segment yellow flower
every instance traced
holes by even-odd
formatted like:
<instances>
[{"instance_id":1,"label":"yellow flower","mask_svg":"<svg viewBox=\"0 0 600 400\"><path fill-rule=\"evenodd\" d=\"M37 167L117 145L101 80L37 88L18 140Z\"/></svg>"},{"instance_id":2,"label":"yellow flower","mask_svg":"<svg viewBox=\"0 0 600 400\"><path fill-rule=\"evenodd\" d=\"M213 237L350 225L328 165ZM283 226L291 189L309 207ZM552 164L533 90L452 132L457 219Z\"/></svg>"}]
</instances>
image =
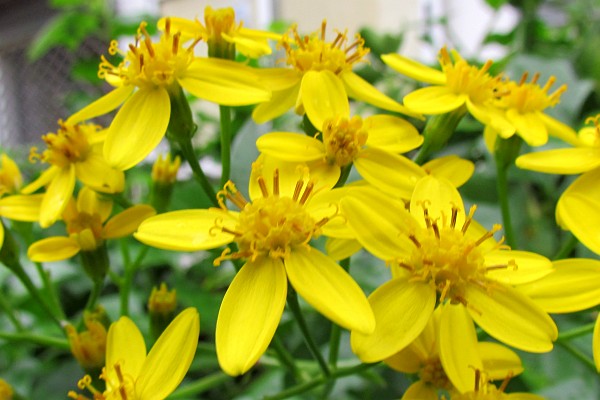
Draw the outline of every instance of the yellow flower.
<instances>
[{"instance_id":1,"label":"yellow flower","mask_svg":"<svg viewBox=\"0 0 600 400\"><path fill-rule=\"evenodd\" d=\"M196 308L190 307L179 314L158 339L147 355L143 336L135 324L127 317L122 317L110 326L108 333L106 351L106 363L100 378L106 382L106 390L102 393L93 387L91 377L87 375L79 381L78 386L81 390L86 389L92 393L95 400L125 400L164 399L175 390L185 376L193 360L198 342L199 330L199 316ZM87 398L70 390L68 396L74 399L83 400Z\"/></svg>"},{"instance_id":2,"label":"yellow flower","mask_svg":"<svg viewBox=\"0 0 600 400\"><path fill-rule=\"evenodd\" d=\"M243 374L251 368L266 350L276 330L285 305L288 283L310 304L328 318L343 327L365 333L371 332L374 327L374 319L364 294L354 280L333 260L310 245L310 240L322 234L351 233L340 226L343 219L337 215L337 208L332 204L334 195L328 187L318 186L304 174L299 177L295 164L274 165L260 161L254 164L250 182L250 202L229 182L218 195L221 208L175 211L153 217L142 223L134 236L144 243L160 248L183 251L193 251L211 249L234 242L238 250L234 252L227 249L214 262L216 266L224 259L244 259L245 263L234 278L225 295L219 313L216 330L216 350L221 368L230 375ZM225 200L231 201L240 211L227 210Z\"/></svg>"},{"instance_id":3,"label":"yellow flower","mask_svg":"<svg viewBox=\"0 0 600 400\"><path fill-rule=\"evenodd\" d=\"M124 176L123 172L109 166L102 155L102 145L107 133L97 125L91 124L75 124L59 120L57 132L41 136L47 147L41 154L37 153L37 148L33 147L30 154L30 161L38 159L51 165L36 180L22 189L22 193L29 194L34 192L43 186L47 186L41 206L40 215L40 225L45 228L51 225L60 217L73 193L77 179L94 190L105 193L116 193L122 191L124 186Z\"/></svg>"},{"instance_id":4,"label":"yellow flower","mask_svg":"<svg viewBox=\"0 0 600 400\"><path fill-rule=\"evenodd\" d=\"M1 162L0 167L0 217L4 217L13 220L30 222L34 222L40 220L40 211L43 195L23 195L17 194L21 188L22 182L22 176L16 163L9 157L3 153L0 158ZM4 241L4 226L0 221L0 249Z\"/></svg>"},{"instance_id":5,"label":"yellow flower","mask_svg":"<svg viewBox=\"0 0 600 400\"><path fill-rule=\"evenodd\" d=\"M235 17L235 11L230 7L215 9L207 5L204 10L204 25L197 18L193 21L184 18L170 17L171 28L181 32L184 40L188 38L199 38L208 43L210 56L220 56L211 54L213 48L221 49L221 58L229 58L222 55L235 56L236 50L245 56L255 58L273 53L267 40L279 40L282 35L270 32L244 28L242 22L236 24ZM167 18L162 18L158 23L159 28L164 30Z\"/></svg>"},{"instance_id":6,"label":"yellow flower","mask_svg":"<svg viewBox=\"0 0 600 400\"><path fill-rule=\"evenodd\" d=\"M426 176L417 183L407 212L403 203L371 189L363 188L350 191L340 200L340 207L357 239L371 253L389 263L394 270L394 278L377 289L368 297L377 321L375 331L369 335L352 331L351 340L352 348L362 361L371 362L386 358L405 347L419 335L426 325L437 303L449 302L463 305L477 324L491 336L506 344L526 351L537 352L550 351L557 336L557 328L551 318L535 303L512 286L535 280L549 273L552 263L543 256L527 252L509 250L492 236L501 228L497 224L489 232L473 220L474 206L467 214L458 191L445 179Z\"/></svg>"},{"instance_id":7,"label":"yellow flower","mask_svg":"<svg viewBox=\"0 0 600 400\"><path fill-rule=\"evenodd\" d=\"M42 239L32 244L28 250L28 257L34 262L45 262L62 260L72 257L81 251L91 252L102 246L105 240L123 237L132 233L143 220L155 214L154 209L147 205L136 205L127 209L107 220L112 210L112 201L101 199L99 195L89 188L85 187L80 190L76 203L72 198L63 214L63 216L69 237L58 236Z\"/></svg>"},{"instance_id":8,"label":"yellow flower","mask_svg":"<svg viewBox=\"0 0 600 400\"><path fill-rule=\"evenodd\" d=\"M548 93L556 78L551 76L542 88L537 84L540 74L535 74L531 81L527 83L527 73L525 73L519 83L511 81L505 82L502 94L498 101L498 106L505 110L507 120L513 125L515 132L506 131L499 136L506 139L517 133L529 146L540 146L546 144L549 134L570 142L576 141L576 135L573 129L543 112L547 107L553 107L558 104L562 93L567 89L567 85L562 85L552 93ZM498 134L494 129L488 126L484 133L488 147L492 151L494 147L494 143Z\"/></svg>"},{"instance_id":9,"label":"yellow flower","mask_svg":"<svg viewBox=\"0 0 600 400\"><path fill-rule=\"evenodd\" d=\"M456 394L471 391L475 380L475 371L483 369L494 380L516 375L522 372L523 368L518 355L504 346L491 342L478 342L472 320L463 307L447 303L435 310L422 333L406 348L384 360L387 365L401 372L411 374L418 373L419 379L410 386L405 393L401 400L438 400L438 391L446 391Z\"/></svg>"},{"instance_id":10,"label":"yellow flower","mask_svg":"<svg viewBox=\"0 0 600 400\"><path fill-rule=\"evenodd\" d=\"M600 261L592 259L578 259L565 259L554 262L554 268L551 273L539 280L520 286L519 290L531 298L547 312L560 314L576 312L594 307L600 304ZM600 374L600 316L596 321L593 337L593 355L597 370Z\"/></svg>"},{"instance_id":11,"label":"yellow flower","mask_svg":"<svg viewBox=\"0 0 600 400\"><path fill-rule=\"evenodd\" d=\"M4 379L0 378L0 400L11 400L13 399L13 395L14 393L12 388Z\"/></svg>"},{"instance_id":12,"label":"yellow flower","mask_svg":"<svg viewBox=\"0 0 600 400\"><path fill-rule=\"evenodd\" d=\"M165 23L165 28L158 41L153 42L145 28L146 23L141 24L134 44L131 44L121 63L116 66L103 57L100 65L99 76L115 87L115 89L71 116L67 122L72 124L105 114L124 104L117 113L109 129L104 147L104 155L110 164L122 170L129 169L144 159L158 144L164 136L170 121L171 109L170 96L179 96L182 88L199 98L230 106L246 105L268 100L271 94L257 83L257 79L249 67L226 60L195 57L193 51L197 41L185 47L180 32L172 32L168 19ZM109 49L111 55L118 53L117 41L113 41Z\"/></svg>"},{"instance_id":13,"label":"yellow flower","mask_svg":"<svg viewBox=\"0 0 600 400\"><path fill-rule=\"evenodd\" d=\"M322 21L321 30L303 37L298 34L296 26L292 27L289 32L283 35L279 44L286 52L286 63L292 69L272 68L261 69L259 73L268 87L272 89L273 95L270 101L258 105L253 112L253 117L256 122L261 123L268 121L282 114L293 107L298 114L307 116L315 127L319 128L328 115L349 115L348 97L385 109L415 116L417 115L379 91L352 71L354 65L364 60L369 51L364 45L364 40L357 34L354 41L349 43L347 31L338 32L333 41L326 41L326 21Z\"/></svg>"},{"instance_id":14,"label":"yellow flower","mask_svg":"<svg viewBox=\"0 0 600 400\"><path fill-rule=\"evenodd\" d=\"M333 176L335 181L340 177L343 168L353 164L364 179L393 193L400 187L405 186L405 176L414 174L414 170L420 167L398 154L412 150L420 145L423 140L414 126L403 119L388 115L375 115L363 119L358 116L334 116L323 121L319 133L314 137L288 132L274 132L259 137L256 143L259 151L267 155L284 161L297 162L310 162L322 166L323 173ZM317 139L318 134L322 136L322 140Z\"/></svg>"},{"instance_id":15,"label":"yellow flower","mask_svg":"<svg viewBox=\"0 0 600 400\"><path fill-rule=\"evenodd\" d=\"M466 107L473 117L504 135L509 136L513 134L515 129L506 118L503 111L497 107L496 102L503 86L500 77L494 77L487 73L493 62L489 60L480 68L470 64L466 61L455 51L449 53L445 47L440 50L439 60L442 71L431 68L397 54L382 55L382 60L389 66L400 73L410 77L434 85L426 88L419 89L405 96L403 100L406 107L414 111L430 115L443 114Z\"/></svg>"},{"instance_id":16,"label":"yellow flower","mask_svg":"<svg viewBox=\"0 0 600 400\"><path fill-rule=\"evenodd\" d=\"M69 323L65 328L71 351L76 360L82 367L87 372L94 369L100 370L105 364L105 358L107 331L104 325L90 313L86 311L84 313L84 321L86 330L78 333L76 328Z\"/></svg>"},{"instance_id":17,"label":"yellow flower","mask_svg":"<svg viewBox=\"0 0 600 400\"><path fill-rule=\"evenodd\" d=\"M544 397L534 394L521 392L515 393L504 393L511 377L506 377L499 388L489 382L490 378L486 375L486 371L477 371L477 377L475 381L473 390L465 393L452 396L452 400L545 400Z\"/></svg>"},{"instance_id":18,"label":"yellow flower","mask_svg":"<svg viewBox=\"0 0 600 400\"><path fill-rule=\"evenodd\" d=\"M570 174L576 174L583 173L562 194L556 206L556 220L561 227L570 231L587 247L596 253L600 255L600 185L598 185L600 178L600 114L595 117L587 119L587 123L593 122L594 126L582 128L578 133L577 147L551 150L531 153L523 155L517 158L516 165L521 168L547 173Z\"/></svg>"}]
</instances>

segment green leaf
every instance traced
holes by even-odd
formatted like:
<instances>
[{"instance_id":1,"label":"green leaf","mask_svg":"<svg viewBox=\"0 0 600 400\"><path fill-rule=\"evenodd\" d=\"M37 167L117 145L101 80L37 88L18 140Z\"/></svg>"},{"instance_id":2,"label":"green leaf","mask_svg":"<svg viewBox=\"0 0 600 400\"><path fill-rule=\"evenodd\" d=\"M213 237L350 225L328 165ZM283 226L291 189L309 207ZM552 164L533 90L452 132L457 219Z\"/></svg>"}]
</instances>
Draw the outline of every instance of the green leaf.
<instances>
[{"instance_id":1,"label":"green leaf","mask_svg":"<svg viewBox=\"0 0 600 400\"><path fill-rule=\"evenodd\" d=\"M507 0L485 0L488 5L496 10L497 10L502 6L507 3Z\"/></svg>"}]
</instances>

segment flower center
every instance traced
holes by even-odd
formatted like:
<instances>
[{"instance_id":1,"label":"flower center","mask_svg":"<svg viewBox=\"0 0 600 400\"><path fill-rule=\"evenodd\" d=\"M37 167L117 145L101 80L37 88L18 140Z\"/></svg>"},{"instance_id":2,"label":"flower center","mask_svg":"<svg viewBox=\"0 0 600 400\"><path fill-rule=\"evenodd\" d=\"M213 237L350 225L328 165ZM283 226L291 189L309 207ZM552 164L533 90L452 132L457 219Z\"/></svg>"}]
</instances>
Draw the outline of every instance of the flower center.
<instances>
[{"instance_id":1,"label":"flower center","mask_svg":"<svg viewBox=\"0 0 600 400\"><path fill-rule=\"evenodd\" d=\"M409 236L415 247L410 256L405 259L396 261L398 266L409 271L415 280L427 281L438 291L440 303L447 299L454 303L460 303L466 306L465 293L466 286L473 284L487 288L492 284L486 277L486 273L491 269L515 267L514 265L484 266L484 250L479 246L492 237L494 233L501 229L501 225L496 225L477 239L467 236L467 232L471 223L476 207L472 207L462 227L455 226L459 209L453 208L449 222L434 220L429 216L427 208L423 206L426 227L419 230ZM495 247L502 247L502 240Z\"/></svg>"},{"instance_id":2,"label":"flower center","mask_svg":"<svg viewBox=\"0 0 600 400\"><path fill-rule=\"evenodd\" d=\"M433 385L436 388L448 390L451 390L453 386L452 385L444 370L439 357L434 357L427 359L424 363L424 365L419 372L419 377L422 382Z\"/></svg>"},{"instance_id":3,"label":"flower center","mask_svg":"<svg viewBox=\"0 0 600 400\"><path fill-rule=\"evenodd\" d=\"M82 250L87 251L91 251L96 249L103 243L102 232L103 227L100 215L96 213L92 214L82 212L77 214L77 216L67 221L67 231L72 239L77 240Z\"/></svg>"},{"instance_id":4,"label":"flower center","mask_svg":"<svg viewBox=\"0 0 600 400\"><path fill-rule=\"evenodd\" d=\"M222 8L215 10L208 6L205 8L204 15L207 37L207 41L213 38L220 41L222 33L231 34L240 28L235 26L235 11L230 7Z\"/></svg>"},{"instance_id":5,"label":"flower center","mask_svg":"<svg viewBox=\"0 0 600 400\"><path fill-rule=\"evenodd\" d=\"M103 55L99 68L98 76L112 84L119 85L133 85L141 88L158 86L167 87L175 83L176 79L182 76L194 58L193 49L201 38L196 39L191 45L184 49L180 40L180 32L172 34L170 30L170 20L167 19L164 32L162 33L158 42L153 42L145 27L148 23L142 22L139 27L134 44L130 44L127 53L123 53L118 47L117 41L112 41L108 50L111 55L119 53L124 56L124 60L116 66L112 65Z\"/></svg>"},{"instance_id":6,"label":"flower center","mask_svg":"<svg viewBox=\"0 0 600 400\"><path fill-rule=\"evenodd\" d=\"M355 116L350 119L344 118L334 118L326 120L323 127L323 141L326 147L327 161L331 164L335 164L341 167L346 166L353 162L359 152L365 144L368 137L367 131L362 128L363 123L361 117Z\"/></svg>"},{"instance_id":7,"label":"flower center","mask_svg":"<svg viewBox=\"0 0 600 400\"><path fill-rule=\"evenodd\" d=\"M524 113L543 110L548 107L552 107L559 103L560 97L567 89L567 85L562 85L552 93L548 94L549 90L556 80L555 76L551 76L542 88L537 83L540 75L537 72L529 83L526 82L528 74L524 73L519 83L509 82L507 86L507 95L503 97L507 108L517 109L519 112Z\"/></svg>"},{"instance_id":8,"label":"flower center","mask_svg":"<svg viewBox=\"0 0 600 400\"><path fill-rule=\"evenodd\" d=\"M243 258L253 261L260 256L266 256L276 259L284 259L288 257L294 247L307 245L311 239L320 236L321 228L330 218L325 218L317 222L303 207L311 195L314 186L311 181L304 187L304 181L298 181L293 197L279 196L278 181L278 176L276 172L273 182L273 193L269 193L264 179L261 175L258 180L263 196L251 202L246 201L232 183L228 182L218 195L221 206L225 210L224 199L230 199L240 210L237 225L234 230L219 226L217 221L215 228L235 235L235 240L239 251L232 253L227 248L221 256L214 261L217 266L223 259L238 259Z\"/></svg>"},{"instance_id":9,"label":"flower center","mask_svg":"<svg viewBox=\"0 0 600 400\"><path fill-rule=\"evenodd\" d=\"M483 103L494 98L497 95L500 84L500 78L491 76L487 73L493 62L489 59L481 68L471 65L461 58L457 54L453 54L457 60L453 61L446 48L442 48L440 52L440 63L447 79L446 84L455 94L467 94L473 103Z\"/></svg>"},{"instance_id":10,"label":"flower center","mask_svg":"<svg viewBox=\"0 0 600 400\"><path fill-rule=\"evenodd\" d=\"M40 155L37 151L36 146L31 148L29 160L33 162L37 159L62 168L74 163L86 160L90 151L90 145L88 137L98 132L101 128L100 126L91 124L68 125L59 120L60 127L56 133L49 133L41 137L47 146L47 149Z\"/></svg>"},{"instance_id":11,"label":"flower center","mask_svg":"<svg viewBox=\"0 0 600 400\"><path fill-rule=\"evenodd\" d=\"M107 367L103 368L100 378L106 382L106 389L103 393L94 387L90 375L85 375L77 384L78 388L82 390L88 390L93 396L94 400L136 400L134 384L134 379L129 375L123 373L121 362L116 362L111 368L110 372L107 372ZM88 398L71 390L67 397L78 400L89 400Z\"/></svg>"},{"instance_id":12,"label":"flower center","mask_svg":"<svg viewBox=\"0 0 600 400\"><path fill-rule=\"evenodd\" d=\"M303 72L311 70L329 70L336 74L346 70L351 70L354 64L361 61L369 52L369 48L364 48L364 40L357 34L354 41L348 45L347 31L339 32L333 42L326 42L326 20L322 22L321 30L309 35L302 37L297 33L297 26L293 26L290 33L284 35L279 44L285 49L287 57L286 63Z\"/></svg>"}]
</instances>

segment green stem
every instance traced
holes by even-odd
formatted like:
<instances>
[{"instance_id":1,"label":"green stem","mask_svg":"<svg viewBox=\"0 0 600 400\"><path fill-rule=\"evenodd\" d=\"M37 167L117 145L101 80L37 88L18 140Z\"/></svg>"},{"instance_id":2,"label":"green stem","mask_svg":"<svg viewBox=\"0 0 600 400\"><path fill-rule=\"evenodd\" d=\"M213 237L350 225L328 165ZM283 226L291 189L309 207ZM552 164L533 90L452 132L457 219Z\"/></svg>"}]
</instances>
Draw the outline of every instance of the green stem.
<instances>
[{"instance_id":1,"label":"green stem","mask_svg":"<svg viewBox=\"0 0 600 400\"><path fill-rule=\"evenodd\" d=\"M231 107L219 105L220 115L221 141L221 163L222 167L221 186L222 187L226 184L230 177L231 163L231 143L232 139L231 120Z\"/></svg>"},{"instance_id":2,"label":"green stem","mask_svg":"<svg viewBox=\"0 0 600 400\"><path fill-rule=\"evenodd\" d=\"M585 365L595 373L597 373L596 365L593 360L592 360L585 354L570 343L565 341L558 341L557 343Z\"/></svg>"},{"instance_id":3,"label":"green stem","mask_svg":"<svg viewBox=\"0 0 600 400\"><path fill-rule=\"evenodd\" d=\"M572 234L570 232L566 234L570 235L569 236L568 239L563 242L562 246L553 258L555 261L569 257L575 247L579 242L577 238Z\"/></svg>"},{"instance_id":4,"label":"green stem","mask_svg":"<svg viewBox=\"0 0 600 400\"><path fill-rule=\"evenodd\" d=\"M423 132L424 141L422 145L414 159L414 162L419 165L424 164L428 159L430 154L443 148L456 130L459 123L467 112L467 107L464 105L457 109L444 114L434 115L429 118Z\"/></svg>"},{"instance_id":5,"label":"green stem","mask_svg":"<svg viewBox=\"0 0 600 400\"><path fill-rule=\"evenodd\" d=\"M593 332L595 325L595 321L594 323L590 323L583 326L577 327L564 332L560 333L558 337L557 342L561 342L570 340Z\"/></svg>"},{"instance_id":6,"label":"green stem","mask_svg":"<svg viewBox=\"0 0 600 400\"><path fill-rule=\"evenodd\" d=\"M232 378L224 373L219 371L196 381L179 389L169 396L169 399L198 398L197 395L219 386L223 384L228 381L232 380Z\"/></svg>"},{"instance_id":7,"label":"green stem","mask_svg":"<svg viewBox=\"0 0 600 400\"><path fill-rule=\"evenodd\" d=\"M275 335L272 341L272 345L275 352L277 353L277 357L280 362L289 372L293 376L296 381L302 381L302 378L297 366L293 357L287 350L277 335Z\"/></svg>"},{"instance_id":8,"label":"green stem","mask_svg":"<svg viewBox=\"0 0 600 400\"><path fill-rule=\"evenodd\" d=\"M296 291L290 286L288 290L287 302L290 309L299 326L309 350L319 365L324 375L328 377L332 374L328 366L320 352L311 334L307 324L302 314L298 300Z\"/></svg>"},{"instance_id":9,"label":"green stem","mask_svg":"<svg viewBox=\"0 0 600 400\"><path fill-rule=\"evenodd\" d=\"M4 312L8 318L18 331L23 331L24 328L16 316L14 311L10 303L6 298L0 290L0 309L4 311Z\"/></svg>"},{"instance_id":10,"label":"green stem","mask_svg":"<svg viewBox=\"0 0 600 400\"><path fill-rule=\"evenodd\" d=\"M140 266L143 259L146 255L149 249L148 247L144 246L134 261L130 264L125 264L125 268L124 275L121 281L120 290L120 316L129 316L129 300L131 288L134 276Z\"/></svg>"},{"instance_id":11,"label":"green stem","mask_svg":"<svg viewBox=\"0 0 600 400\"><path fill-rule=\"evenodd\" d=\"M62 338L58 338L46 336L36 335L30 333L24 332L13 333L3 332L0 331L0 339L4 339L8 341L15 342L29 342L45 346L55 347L60 349L69 350L70 346L68 340Z\"/></svg>"},{"instance_id":12,"label":"green stem","mask_svg":"<svg viewBox=\"0 0 600 400\"><path fill-rule=\"evenodd\" d=\"M104 281L102 280L95 280L97 281L93 281L93 285L87 302L85 308L88 311L93 311L96 306L96 304L101 292L104 285Z\"/></svg>"},{"instance_id":13,"label":"green stem","mask_svg":"<svg viewBox=\"0 0 600 400\"><path fill-rule=\"evenodd\" d=\"M378 364L379 363L373 363L371 364L360 364L355 366L344 368L340 368L332 372L328 377L324 376L320 376L308 382L296 386L272 396L265 396L263 400L279 400L284 399L307 392L308 391L331 380L335 380L339 378L359 373L369 369Z\"/></svg>"},{"instance_id":14,"label":"green stem","mask_svg":"<svg viewBox=\"0 0 600 400\"><path fill-rule=\"evenodd\" d=\"M508 180L508 168L501 162L497 160L496 163L496 169L497 173L496 182L498 196L502 215L505 240L507 245L514 249L516 244L515 239L514 231L511 218L511 214L509 201Z\"/></svg>"},{"instance_id":15,"label":"green stem","mask_svg":"<svg viewBox=\"0 0 600 400\"><path fill-rule=\"evenodd\" d=\"M51 307L54 313L59 319L63 320L67 319L62 308L53 284L50 279L48 272L44 270L42 264L36 261L35 265L36 269L44 287L44 290L47 294L49 298L49 307Z\"/></svg>"},{"instance_id":16,"label":"green stem","mask_svg":"<svg viewBox=\"0 0 600 400\"><path fill-rule=\"evenodd\" d=\"M191 140L180 140L178 142L181 149L183 155L189 164L193 172L196 179L200 184L205 193L208 197L214 206L219 207L216 194L213 188L208 179L204 173L194 152Z\"/></svg>"}]
</instances>

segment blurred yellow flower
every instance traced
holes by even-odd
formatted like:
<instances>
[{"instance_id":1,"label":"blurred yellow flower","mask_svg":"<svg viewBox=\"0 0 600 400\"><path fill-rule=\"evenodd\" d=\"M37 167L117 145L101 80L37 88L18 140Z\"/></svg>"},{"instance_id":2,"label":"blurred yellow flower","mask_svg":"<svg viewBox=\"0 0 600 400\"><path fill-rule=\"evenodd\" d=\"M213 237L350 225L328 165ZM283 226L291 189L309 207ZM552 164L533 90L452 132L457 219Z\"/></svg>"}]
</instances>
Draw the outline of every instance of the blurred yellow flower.
<instances>
[{"instance_id":1,"label":"blurred yellow flower","mask_svg":"<svg viewBox=\"0 0 600 400\"><path fill-rule=\"evenodd\" d=\"M160 248L183 251L209 250L235 241L238 250L232 253L228 247L214 262L215 266L227 259L241 259L245 261L226 292L219 313L216 330L216 345L219 362L223 370L230 375L243 374L251 368L266 350L276 330L285 305L288 283L310 304L328 318L343 327L367 334L374 329L374 319L364 294L354 280L333 260L310 245L310 240L324 234L338 234L342 231L329 187L317 186L303 170L298 171L295 164L279 164L263 163L259 160L253 167L250 183L250 201L246 200L230 181L218 195L221 208L176 211L158 215L143 222L135 234L136 238L144 243ZM231 211L226 206L227 199L241 211Z\"/></svg>"},{"instance_id":2,"label":"blurred yellow flower","mask_svg":"<svg viewBox=\"0 0 600 400\"><path fill-rule=\"evenodd\" d=\"M600 255L600 187L598 183L600 179L600 114L585 121L594 125L586 126L579 131L576 147L535 152L523 155L517 158L516 165L521 168L547 173L564 174L582 174L563 192L556 206L556 219L561 228L571 231L586 247Z\"/></svg>"},{"instance_id":3,"label":"blurred yellow flower","mask_svg":"<svg viewBox=\"0 0 600 400\"><path fill-rule=\"evenodd\" d=\"M85 371L89 372L94 369L98 369L98 371L104 366L105 362L107 331L101 321L94 319L93 314L86 311L84 317L85 330L77 333L77 329L69 323L65 328L72 354Z\"/></svg>"},{"instance_id":4,"label":"blurred yellow flower","mask_svg":"<svg viewBox=\"0 0 600 400\"><path fill-rule=\"evenodd\" d=\"M364 47L364 40L357 34L353 42L349 42L347 31L338 31L334 41L326 41L326 21L323 21L320 30L305 36L300 36L295 25L281 39L278 45L286 51L285 63L293 68L289 69L277 68L265 68L258 71L263 81L274 92L271 100L258 105L252 115L256 122L261 123L268 121L282 114L293 107L298 114L307 116L313 125L318 129L322 126L322 121L330 115L349 115L348 97L371 104L377 107L414 116L418 115L382 93L352 71L354 65L364 61L370 49Z\"/></svg>"},{"instance_id":5,"label":"blurred yellow flower","mask_svg":"<svg viewBox=\"0 0 600 400\"><path fill-rule=\"evenodd\" d=\"M155 214L154 209L147 205L136 205L127 209L107 220L112 210L112 201L103 199L94 191L85 187L80 190L76 203L72 198L65 210L63 216L69 237L58 236L42 239L30 245L28 252L28 256L32 261L39 262L57 261L72 257L81 251L92 252L102 246L105 240L123 237L132 233L143 220Z\"/></svg>"},{"instance_id":6,"label":"blurred yellow flower","mask_svg":"<svg viewBox=\"0 0 600 400\"><path fill-rule=\"evenodd\" d=\"M47 187L42 201L40 213L40 225L45 228L54 223L64 211L73 193L77 179L94 190L105 193L113 193L122 192L124 185L124 173L108 165L102 154L102 144L106 137L106 131L96 124L74 124L60 120L57 132L41 136L48 148L39 154L36 147L31 148L30 157L31 162L38 159L51 165L36 180L22 189L22 193L29 194L34 192L43 186Z\"/></svg>"},{"instance_id":7,"label":"blurred yellow flower","mask_svg":"<svg viewBox=\"0 0 600 400\"><path fill-rule=\"evenodd\" d=\"M73 124L108 113L123 104L109 127L104 149L104 155L110 164L122 170L127 170L141 161L155 148L165 135L171 116L171 96L179 97L182 88L199 98L230 106L245 105L269 100L271 94L260 85L249 67L226 60L195 57L194 48L200 38L185 47L180 32L173 32L168 19L158 41L153 42L146 29L146 23L141 24L134 44L130 45L121 63L115 66L102 56L98 75L116 88L70 117L66 122ZM121 52L114 40L109 49L111 56Z\"/></svg>"},{"instance_id":8,"label":"blurred yellow flower","mask_svg":"<svg viewBox=\"0 0 600 400\"><path fill-rule=\"evenodd\" d=\"M395 200L372 189L358 188L348 192L340 201L340 207L357 239L371 253L389 263L393 270L393 279L379 287L368 297L377 321L374 333L367 335L352 331L351 340L352 348L362 361L371 362L387 358L412 342L424 329L437 303L449 302L463 305L477 324L493 337L506 344L530 352L549 352L557 335L557 328L551 318L536 304L512 286L538 279L550 272L553 266L548 259L534 253L510 250L492 236L501 228L498 224L488 231L473 220L475 206L466 214L460 194L449 181L429 175L417 182L407 211L403 202Z\"/></svg>"},{"instance_id":9,"label":"blurred yellow flower","mask_svg":"<svg viewBox=\"0 0 600 400\"><path fill-rule=\"evenodd\" d=\"M108 333L106 349L106 363L100 378L106 382L106 390L101 392L92 386L92 378L88 375L79 381L78 386L81 390L86 389L92 393L94 400L129 399L133 400L154 399L164 399L175 390L185 376L192 362L197 347L200 327L198 311L194 308L190 307L180 313L158 339L147 355L143 336L135 324L127 317L122 317L110 326ZM88 400L85 396L69 391L69 398L80 400Z\"/></svg>"},{"instance_id":10,"label":"blurred yellow flower","mask_svg":"<svg viewBox=\"0 0 600 400\"><path fill-rule=\"evenodd\" d=\"M13 399L13 395L14 393L12 388L4 379L0 378L0 400L11 400Z\"/></svg>"}]
</instances>

